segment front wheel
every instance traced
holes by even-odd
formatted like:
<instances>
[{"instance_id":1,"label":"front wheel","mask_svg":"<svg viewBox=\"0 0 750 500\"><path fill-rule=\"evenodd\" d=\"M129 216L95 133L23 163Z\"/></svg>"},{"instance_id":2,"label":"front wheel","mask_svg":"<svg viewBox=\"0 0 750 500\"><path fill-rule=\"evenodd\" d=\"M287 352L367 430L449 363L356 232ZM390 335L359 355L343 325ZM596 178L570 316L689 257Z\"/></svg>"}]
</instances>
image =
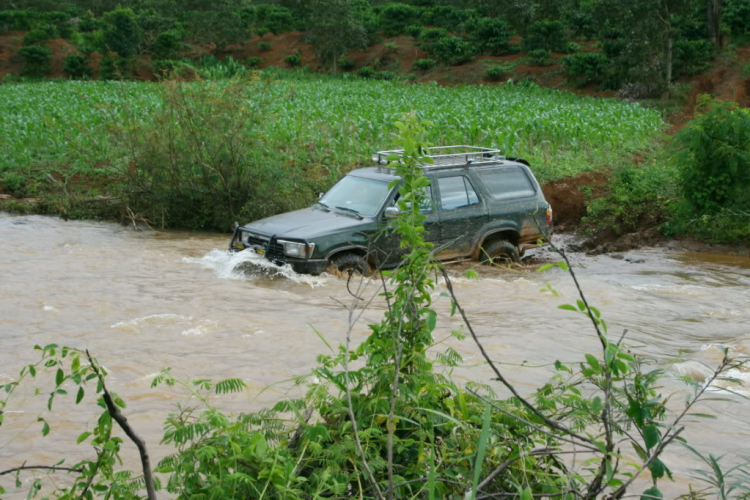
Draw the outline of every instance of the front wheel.
<instances>
[{"instance_id":1,"label":"front wheel","mask_svg":"<svg viewBox=\"0 0 750 500\"><path fill-rule=\"evenodd\" d=\"M369 276L372 271L368 261L361 255L351 253L347 253L334 258L331 263L334 268L339 272L346 275L352 275L357 274L363 276Z\"/></svg>"},{"instance_id":2,"label":"front wheel","mask_svg":"<svg viewBox=\"0 0 750 500\"><path fill-rule=\"evenodd\" d=\"M496 240L481 249L480 261L484 264L490 265L495 264L506 264L519 262L520 258L518 248L510 242L506 240Z\"/></svg>"}]
</instances>

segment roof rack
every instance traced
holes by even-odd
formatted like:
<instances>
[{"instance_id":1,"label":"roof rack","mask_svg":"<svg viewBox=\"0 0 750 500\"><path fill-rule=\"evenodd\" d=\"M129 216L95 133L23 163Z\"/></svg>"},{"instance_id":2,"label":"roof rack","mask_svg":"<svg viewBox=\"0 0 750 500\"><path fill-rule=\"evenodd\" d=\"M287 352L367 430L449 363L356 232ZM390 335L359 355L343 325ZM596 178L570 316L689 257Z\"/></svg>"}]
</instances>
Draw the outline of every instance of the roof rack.
<instances>
[{"instance_id":1,"label":"roof rack","mask_svg":"<svg viewBox=\"0 0 750 500\"><path fill-rule=\"evenodd\" d=\"M425 155L433 159L434 163L422 165L423 168L434 168L454 166L467 166L478 163L482 163L506 159L501 150L474 146L462 145L431 147L426 149ZM390 150L388 151L379 151L373 154L372 159L380 165L386 166L395 161L386 159L391 155L403 155L404 150Z\"/></svg>"}]
</instances>

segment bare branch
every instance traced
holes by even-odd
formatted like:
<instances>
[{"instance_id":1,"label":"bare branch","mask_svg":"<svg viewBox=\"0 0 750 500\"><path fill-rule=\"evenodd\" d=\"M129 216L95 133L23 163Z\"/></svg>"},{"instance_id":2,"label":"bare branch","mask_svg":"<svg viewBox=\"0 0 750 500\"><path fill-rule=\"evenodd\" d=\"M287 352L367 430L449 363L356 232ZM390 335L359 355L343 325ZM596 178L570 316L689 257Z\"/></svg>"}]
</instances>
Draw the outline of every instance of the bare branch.
<instances>
[{"instance_id":1,"label":"bare branch","mask_svg":"<svg viewBox=\"0 0 750 500\"><path fill-rule=\"evenodd\" d=\"M129 438L131 439L138 449L140 455L147 494L149 500L156 500L156 496L149 455L145 443L141 437L137 435L128 422L126 417L122 414L113 400L105 384L104 377L87 349L86 354L91 366L102 385L103 397L105 404L110 415L118 424Z\"/></svg>"},{"instance_id":2,"label":"bare branch","mask_svg":"<svg viewBox=\"0 0 750 500\"><path fill-rule=\"evenodd\" d=\"M455 294L452 283L445 268L441 266L440 268L445 280L446 286L455 304L457 309L460 313L475 342L478 346L483 356L496 375L498 380L525 406L542 420L548 426L565 434L576 438L585 443L592 444L592 440L586 437L580 435L542 414L538 409L519 394L513 385L508 382L495 365L480 342L463 309L460 305Z\"/></svg>"},{"instance_id":3,"label":"bare branch","mask_svg":"<svg viewBox=\"0 0 750 500\"><path fill-rule=\"evenodd\" d=\"M30 466L22 465L22 466L9 469L0 472L0 476L10 474L18 471L27 470L49 470L53 472L59 471L74 472L78 473L82 472L82 469L78 468L63 467L59 466L54 466L36 465Z\"/></svg>"}]
</instances>

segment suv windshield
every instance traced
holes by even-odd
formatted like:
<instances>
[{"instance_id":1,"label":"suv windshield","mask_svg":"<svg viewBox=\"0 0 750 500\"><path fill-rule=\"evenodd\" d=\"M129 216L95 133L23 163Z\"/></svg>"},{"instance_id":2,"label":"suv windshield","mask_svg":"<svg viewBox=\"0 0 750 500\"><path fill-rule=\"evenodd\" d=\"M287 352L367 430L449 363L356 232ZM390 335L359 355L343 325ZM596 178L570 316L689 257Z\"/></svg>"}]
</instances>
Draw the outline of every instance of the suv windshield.
<instances>
[{"instance_id":1,"label":"suv windshield","mask_svg":"<svg viewBox=\"0 0 750 500\"><path fill-rule=\"evenodd\" d=\"M388 182L352 176L345 176L321 198L320 202L331 209L352 212L369 217L374 216L384 201L389 192Z\"/></svg>"}]
</instances>

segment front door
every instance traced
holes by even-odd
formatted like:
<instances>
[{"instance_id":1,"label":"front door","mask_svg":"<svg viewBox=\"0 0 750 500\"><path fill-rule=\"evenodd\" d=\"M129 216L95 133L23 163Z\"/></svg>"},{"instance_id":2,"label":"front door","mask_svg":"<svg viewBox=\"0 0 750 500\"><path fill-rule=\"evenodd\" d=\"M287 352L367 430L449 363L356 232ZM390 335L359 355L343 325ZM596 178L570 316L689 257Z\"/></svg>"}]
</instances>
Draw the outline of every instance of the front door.
<instances>
[{"instance_id":1,"label":"front door","mask_svg":"<svg viewBox=\"0 0 750 500\"><path fill-rule=\"evenodd\" d=\"M380 224L381 230L374 238L374 246L377 250L378 259L379 263L385 267L393 267L399 263L403 257L411 249L401 248L400 244L401 240L401 236L394 231L395 221L391 219L387 219L383 216ZM427 186L425 194L427 199L425 205L421 208L420 212L425 215L424 226L426 231L424 238L426 242L431 242L437 247L440 242L440 234L439 213L434 203L435 197L435 186ZM395 206L399 196L397 189L386 206Z\"/></svg>"}]
</instances>

